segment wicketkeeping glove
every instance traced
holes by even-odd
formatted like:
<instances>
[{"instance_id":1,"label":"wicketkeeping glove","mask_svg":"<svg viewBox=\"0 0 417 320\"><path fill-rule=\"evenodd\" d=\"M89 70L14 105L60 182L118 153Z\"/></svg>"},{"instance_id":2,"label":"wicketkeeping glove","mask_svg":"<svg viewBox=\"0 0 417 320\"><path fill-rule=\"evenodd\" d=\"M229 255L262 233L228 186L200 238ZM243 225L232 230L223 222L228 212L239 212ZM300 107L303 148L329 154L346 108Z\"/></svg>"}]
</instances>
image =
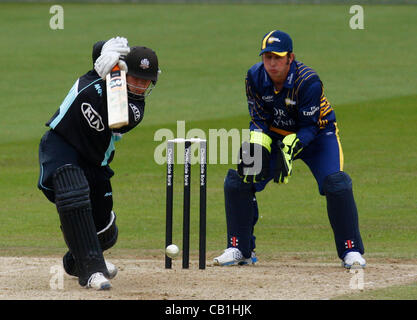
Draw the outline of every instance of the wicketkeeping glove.
<instances>
[{"instance_id":1,"label":"wicketkeeping glove","mask_svg":"<svg viewBox=\"0 0 417 320\"><path fill-rule=\"evenodd\" d=\"M121 59L131 51L126 38L117 37L109 40L102 46L101 55L97 59L94 64L94 68L100 77L104 80L107 74L111 71L114 66L118 63L121 70L128 71L126 63Z\"/></svg>"},{"instance_id":2,"label":"wicketkeeping glove","mask_svg":"<svg viewBox=\"0 0 417 320\"><path fill-rule=\"evenodd\" d=\"M291 160L300 153L303 148L302 144L298 138L295 133L293 134L287 135L282 141L284 145L284 151L291 156Z\"/></svg>"},{"instance_id":3,"label":"wicketkeeping glove","mask_svg":"<svg viewBox=\"0 0 417 320\"><path fill-rule=\"evenodd\" d=\"M240 150L238 168L238 174L243 178L243 182L248 183L259 182L265 179L269 176L271 147L272 139L267 135L258 131L251 131L250 142L243 142Z\"/></svg>"},{"instance_id":4,"label":"wicketkeeping glove","mask_svg":"<svg viewBox=\"0 0 417 320\"><path fill-rule=\"evenodd\" d=\"M278 146L279 148L278 153L277 166L274 175L274 182L287 184L291 175L292 171L292 164L294 157L300 153L303 147L302 143L299 140L295 134L290 134L283 139L282 142L278 140Z\"/></svg>"}]
</instances>

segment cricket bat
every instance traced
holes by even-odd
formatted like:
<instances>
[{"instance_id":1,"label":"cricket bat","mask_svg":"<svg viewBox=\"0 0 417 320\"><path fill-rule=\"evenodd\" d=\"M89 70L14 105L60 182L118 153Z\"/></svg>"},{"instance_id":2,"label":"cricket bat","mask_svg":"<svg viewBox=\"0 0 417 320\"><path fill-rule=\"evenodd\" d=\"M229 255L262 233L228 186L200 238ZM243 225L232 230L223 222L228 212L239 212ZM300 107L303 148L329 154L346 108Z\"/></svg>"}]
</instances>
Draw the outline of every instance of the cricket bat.
<instances>
[{"instance_id":1,"label":"cricket bat","mask_svg":"<svg viewBox=\"0 0 417 320\"><path fill-rule=\"evenodd\" d=\"M108 124L110 129L116 129L126 125L129 123L128 110L127 86L126 81L126 72L119 68L118 64L117 64L106 77L107 102L108 114Z\"/></svg>"}]
</instances>

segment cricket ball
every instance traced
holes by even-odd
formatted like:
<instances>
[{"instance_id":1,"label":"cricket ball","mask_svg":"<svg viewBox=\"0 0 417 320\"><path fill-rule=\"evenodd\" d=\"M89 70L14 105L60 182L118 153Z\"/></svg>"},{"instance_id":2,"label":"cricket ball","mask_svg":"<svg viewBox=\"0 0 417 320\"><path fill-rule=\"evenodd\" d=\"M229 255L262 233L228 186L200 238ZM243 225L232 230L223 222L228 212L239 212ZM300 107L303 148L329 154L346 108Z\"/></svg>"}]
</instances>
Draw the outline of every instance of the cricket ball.
<instances>
[{"instance_id":1,"label":"cricket ball","mask_svg":"<svg viewBox=\"0 0 417 320\"><path fill-rule=\"evenodd\" d=\"M174 258L178 256L180 251L178 247L174 244L170 244L172 245L167 246L165 250L166 255L171 258Z\"/></svg>"}]
</instances>

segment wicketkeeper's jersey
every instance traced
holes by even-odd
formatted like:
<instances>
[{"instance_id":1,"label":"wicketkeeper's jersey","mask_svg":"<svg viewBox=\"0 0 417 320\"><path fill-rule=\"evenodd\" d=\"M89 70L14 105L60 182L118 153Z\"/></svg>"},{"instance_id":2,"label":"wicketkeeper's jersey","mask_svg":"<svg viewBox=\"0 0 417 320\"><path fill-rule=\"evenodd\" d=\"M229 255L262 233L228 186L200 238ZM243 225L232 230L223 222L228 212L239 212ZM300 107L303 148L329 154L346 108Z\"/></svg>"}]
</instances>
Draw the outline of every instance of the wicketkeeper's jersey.
<instances>
[{"instance_id":1,"label":"wicketkeeper's jersey","mask_svg":"<svg viewBox=\"0 0 417 320\"><path fill-rule=\"evenodd\" d=\"M262 62L256 64L249 69L246 79L246 91L249 110L251 118L250 129L252 130L259 129L272 137L281 137L295 132L305 147L312 141L319 131L328 128L333 129L333 124L336 120L334 111L324 94L323 84L315 71L309 67L298 61L292 61L288 75L283 87L279 92L275 90L274 85L267 73Z\"/></svg>"},{"instance_id":2,"label":"wicketkeeper's jersey","mask_svg":"<svg viewBox=\"0 0 417 320\"><path fill-rule=\"evenodd\" d=\"M139 124L143 118L145 105L144 99L140 101L128 99L129 111L129 124L117 130L111 130L108 126L108 120L106 90L105 81L100 78L94 70L91 70L77 80L71 89L59 108L50 120L46 124L61 136L80 153L81 156L91 163L98 165L104 166L110 163L113 158L115 148L114 143L122 138L122 134L130 130Z\"/></svg>"}]
</instances>

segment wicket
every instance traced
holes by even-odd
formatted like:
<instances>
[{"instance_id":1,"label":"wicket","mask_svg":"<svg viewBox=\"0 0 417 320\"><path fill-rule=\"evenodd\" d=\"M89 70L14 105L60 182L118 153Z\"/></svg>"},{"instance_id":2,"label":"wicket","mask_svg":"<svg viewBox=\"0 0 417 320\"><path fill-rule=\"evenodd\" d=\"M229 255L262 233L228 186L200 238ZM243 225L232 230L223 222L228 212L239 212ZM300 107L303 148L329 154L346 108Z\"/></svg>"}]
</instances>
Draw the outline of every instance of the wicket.
<instances>
[{"instance_id":1,"label":"wicket","mask_svg":"<svg viewBox=\"0 0 417 320\"><path fill-rule=\"evenodd\" d=\"M182 268L189 269L189 254L190 232L190 208L191 174L191 147L192 143L199 143L200 151L199 164L200 162L200 193L199 224L199 269L205 269L206 263L206 186L207 178L206 174L207 170L207 141L203 139L188 139L179 138L167 141L167 153L166 151L167 163L166 190L166 236L165 247L172 244L173 214L173 193L174 171L174 145L177 143L184 143L185 147L184 152L184 184L183 207L183 237ZM165 268L170 269L172 266L172 259L165 255Z\"/></svg>"}]
</instances>

